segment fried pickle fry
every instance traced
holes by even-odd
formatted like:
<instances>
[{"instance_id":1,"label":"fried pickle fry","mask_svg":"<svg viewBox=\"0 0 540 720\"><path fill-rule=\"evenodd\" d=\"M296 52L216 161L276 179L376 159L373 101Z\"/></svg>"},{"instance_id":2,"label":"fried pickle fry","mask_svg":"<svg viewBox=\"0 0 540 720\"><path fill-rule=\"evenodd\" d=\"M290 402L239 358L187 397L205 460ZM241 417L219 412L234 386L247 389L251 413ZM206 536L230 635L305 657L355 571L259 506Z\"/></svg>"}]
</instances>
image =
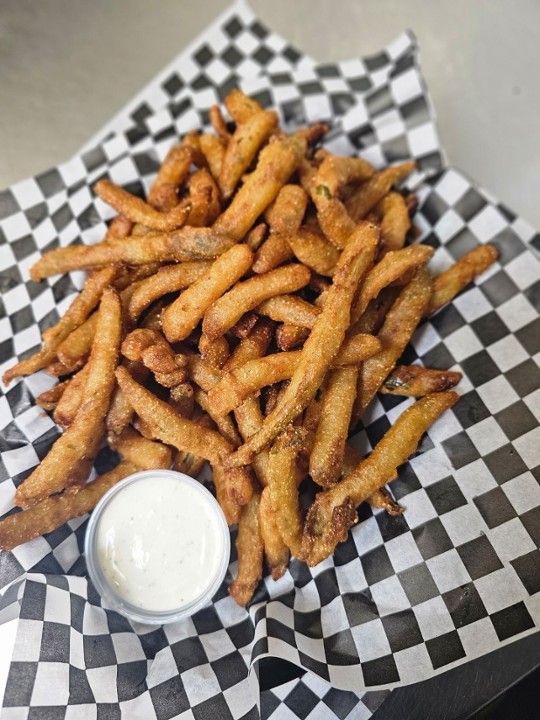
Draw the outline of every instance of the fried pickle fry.
<instances>
[{"instance_id":1,"label":"fried pickle fry","mask_svg":"<svg viewBox=\"0 0 540 720\"><path fill-rule=\"evenodd\" d=\"M307 407L304 412L302 420L302 426L305 433L305 438L303 452L305 455L309 465L309 459L315 439L315 435L320 419L321 408L322 386Z\"/></svg>"},{"instance_id":2,"label":"fried pickle fry","mask_svg":"<svg viewBox=\"0 0 540 720\"><path fill-rule=\"evenodd\" d=\"M212 478L216 494L216 498L223 511L227 523L229 527L238 524L243 511L243 507L232 499L229 486L228 471L220 464L214 464L212 467ZM253 492L250 484L250 492Z\"/></svg>"},{"instance_id":3,"label":"fried pickle fry","mask_svg":"<svg viewBox=\"0 0 540 720\"><path fill-rule=\"evenodd\" d=\"M237 285L218 299L207 309L203 319L203 332L207 334L209 338L216 339L222 335L237 322L246 313L252 310L265 300L271 297L296 291L305 286L309 283L310 273L308 269L298 264L291 264L249 279Z\"/></svg>"},{"instance_id":4,"label":"fried pickle fry","mask_svg":"<svg viewBox=\"0 0 540 720\"><path fill-rule=\"evenodd\" d=\"M11 515L0 521L0 548L9 552L20 545L40 536L51 532L73 518L80 517L93 509L105 493L118 482L129 475L137 471L139 467L127 461L123 461L112 470L102 475L76 492L68 491L46 498L24 511Z\"/></svg>"},{"instance_id":5,"label":"fried pickle fry","mask_svg":"<svg viewBox=\"0 0 540 720\"><path fill-rule=\"evenodd\" d=\"M244 122L238 124L227 146L219 178L219 185L223 198L227 200L231 197L239 180L248 168L262 146L277 125L278 117L275 111L262 110L247 118Z\"/></svg>"},{"instance_id":6,"label":"fried pickle fry","mask_svg":"<svg viewBox=\"0 0 540 720\"><path fill-rule=\"evenodd\" d=\"M314 481L323 488L329 487L339 480L344 459L346 442L350 423L353 404L355 399L358 374L358 367L350 366L334 370L329 373L324 385L320 403L320 416L309 460L309 473Z\"/></svg>"},{"instance_id":7,"label":"fried pickle fry","mask_svg":"<svg viewBox=\"0 0 540 720\"><path fill-rule=\"evenodd\" d=\"M213 412L213 409L208 400L207 393L203 390L199 389L195 391L195 400L202 410L206 412L214 422L220 433L232 447L238 447L242 442L239 434L230 415L218 415Z\"/></svg>"},{"instance_id":8,"label":"fried pickle fry","mask_svg":"<svg viewBox=\"0 0 540 720\"><path fill-rule=\"evenodd\" d=\"M320 313L320 309L297 296L285 294L267 299L256 308L256 312L269 318L275 321L297 326L311 329Z\"/></svg>"},{"instance_id":9,"label":"fried pickle fry","mask_svg":"<svg viewBox=\"0 0 540 720\"><path fill-rule=\"evenodd\" d=\"M227 125L220 108L218 105L214 105L210 108L209 115L210 122L218 137L226 144L230 143L231 135L228 129Z\"/></svg>"},{"instance_id":10,"label":"fried pickle fry","mask_svg":"<svg viewBox=\"0 0 540 720\"><path fill-rule=\"evenodd\" d=\"M107 230L104 240L109 240L115 238L120 238L128 236L132 232L133 226L133 222L127 218L121 215L119 215L113 218Z\"/></svg>"},{"instance_id":11,"label":"fried pickle fry","mask_svg":"<svg viewBox=\"0 0 540 720\"><path fill-rule=\"evenodd\" d=\"M246 95L239 88L233 88L225 98L224 102L227 109L234 122L238 125L248 121L251 116L262 111L262 107L258 102Z\"/></svg>"},{"instance_id":12,"label":"fried pickle fry","mask_svg":"<svg viewBox=\"0 0 540 720\"><path fill-rule=\"evenodd\" d=\"M389 167L377 173L358 188L350 197L346 202L345 206L350 216L355 222L365 217L375 206L390 190L393 186L404 178L414 170L416 166L415 161L409 161L401 164Z\"/></svg>"},{"instance_id":13,"label":"fried pickle fry","mask_svg":"<svg viewBox=\"0 0 540 720\"><path fill-rule=\"evenodd\" d=\"M36 397L36 404L47 411L51 411L55 409L71 380L69 379L58 383L50 389L41 393Z\"/></svg>"},{"instance_id":14,"label":"fried pickle fry","mask_svg":"<svg viewBox=\"0 0 540 720\"><path fill-rule=\"evenodd\" d=\"M293 253L285 235L295 233L300 226L307 207L308 195L297 185L287 184L282 187L273 203L266 209L265 217L271 230L271 235L257 252L253 266L254 272L262 274L271 270L292 258Z\"/></svg>"},{"instance_id":15,"label":"fried pickle fry","mask_svg":"<svg viewBox=\"0 0 540 720\"><path fill-rule=\"evenodd\" d=\"M70 485L83 483L88 475L104 433L104 419L108 409L111 395L114 385L114 373L118 358L121 334L121 309L119 297L115 291L109 288L103 292L100 306L96 337L87 367L87 376L81 406L72 424L56 441L41 463L18 488L15 497L16 504L20 506L29 506Z\"/></svg>"},{"instance_id":16,"label":"fried pickle fry","mask_svg":"<svg viewBox=\"0 0 540 720\"><path fill-rule=\"evenodd\" d=\"M113 392L110 405L105 420L106 428L109 433L121 433L124 428L131 423L134 414L132 405L129 401L127 396L117 384ZM122 363L127 369L130 375L138 382L144 385L150 376L150 372L142 363L123 360Z\"/></svg>"},{"instance_id":17,"label":"fried pickle fry","mask_svg":"<svg viewBox=\"0 0 540 720\"><path fill-rule=\"evenodd\" d=\"M260 320L248 337L241 341L229 360L223 368L224 372L231 372L250 360L262 357L266 351L272 339L272 325L268 321ZM243 440L245 440L261 428L263 416L258 399L253 395L247 397L234 411L235 420ZM264 449L253 458L252 467L259 481L264 488L267 484L268 451Z\"/></svg>"},{"instance_id":18,"label":"fried pickle fry","mask_svg":"<svg viewBox=\"0 0 540 720\"><path fill-rule=\"evenodd\" d=\"M223 375L220 369L206 361L199 355L194 354L188 354L188 371L190 379L204 390L208 392L220 381Z\"/></svg>"},{"instance_id":19,"label":"fried pickle fry","mask_svg":"<svg viewBox=\"0 0 540 720\"><path fill-rule=\"evenodd\" d=\"M148 203L130 193L107 179L103 178L97 182L94 188L97 195L120 214L132 221L152 230L163 232L171 232L183 226L189 217L190 208L188 204L175 205L167 212L159 212Z\"/></svg>"},{"instance_id":20,"label":"fried pickle fry","mask_svg":"<svg viewBox=\"0 0 540 720\"><path fill-rule=\"evenodd\" d=\"M108 435L108 442L111 448L120 454L124 460L130 462L143 470L149 470L158 468L162 468L166 469L170 468L172 461L172 450L164 444L147 439L130 427L125 427L120 435L112 434Z\"/></svg>"},{"instance_id":21,"label":"fried pickle fry","mask_svg":"<svg viewBox=\"0 0 540 720\"><path fill-rule=\"evenodd\" d=\"M122 355L133 362L141 362L143 350L158 342L159 335L159 331L154 329L142 328L137 328L126 335L122 341L121 350Z\"/></svg>"},{"instance_id":22,"label":"fried pickle fry","mask_svg":"<svg viewBox=\"0 0 540 720\"><path fill-rule=\"evenodd\" d=\"M254 226L247 234L245 241L248 246L255 252L257 251L263 242L266 236L267 230L266 223L262 222Z\"/></svg>"},{"instance_id":23,"label":"fried pickle fry","mask_svg":"<svg viewBox=\"0 0 540 720\"><path fill-rule=\"evenodd\" d=\"M148 204L161 213L167 213L179 203L178 190L187 178L195 153L193 149L185 145L179 145L171 148L161 164L156 178L148 194Z\"/></svg>"},{"instance_id":24,"label":"fried pickle fry","mask_svg":"<svg viewBox=\"0 0 540 720\"><path fill-rule=\"evenodd\" d=\"M368 304L373 298L377 297L382 289L398 279L412 269L428 263L434 253L432 247L416 244L403 249L386 253L382 259L368 274L362 287L361 292L351 312L351 324L356 323L366 309Z\"/></svg>"},{"instance_id":25,"label":"fried pickle fry","mask_svg":"<svg viewBox=\"0 0 540 720\"><path fill-rule=\"evenodd\" d=\"M380 329L388 312L396 300L402 288L393 286L384 288L377 297L370 301L366 309L358 321L353 326L350 332L377 333Z\"/></svg>"},{"instance_id":26,"label":"fried pickle fry","mask_svg":"<svg viewBox=\"0 0 540 720\"><path fill-rule=\"evenodd\" d=\"M374 508L384 509L389 515L394 516L400 515L404 510L393 498L384 486L370 495L367 499L368 504ZM342 471L342 478L346 478L365 458L351 445L347 443L345 449ZM391 481L396 478L390 478Z\"/></svg>"},{"instance_id":27,"label":"fried pickle fry","mask_svg":"<svg viewBox=\"0 0 540 720\"><path fill-rule=\"evenodd\" d=\"M310 194L317 209L317 217L321 228L327 237L338 249L342 249L355 229L356 223L350 216L346 207L339 196L340 190L349 183L365 180L373 176L374 169L368 162L360 158L339 157L332 155L326 155L311 182Z\"/></svg>"},{"instance_id":28,"label":"fried pickle fry","mask_svg":"<svg viewBox=\"0 0 540 720\"><path fill-rule=\"evenodd\" d=\"M276 525L283 541L295 557L302 559L301 543L302 544L303 525L299 501L296 464L298 455L302 448L306 436L302 429L290 425L277 437L270 451L268 472L269 480L268 489Z\"/></svg>"},{"instance_id":29,"label":"fried pickle fry","mask_svg":"<svg viewBox=\"0 0 540 720\"><path fill-rule=\"evenodd\" d=\"M380 213L381 217L381 234L382 244L384 252L399 250L405 245L407 234L411 226L410 216L406 201L400 193L396 192L389 192L375 207L376 212Z\"/></svg>"},{"instance_id":30,"label":"fried pickle fry","mask_svg":"<svg viewBox=\"0 0 540 720\"><path fill-rule=\"evenodd\" d=\"M262 317L252 329L247 337L241 340L222 369L224 373L230 372L243 365L247 362L254 359L261 358L267 350L271 342L273 331L273 324Z\"/></svg>"},{"instance_id":31,"label":"fried pickle fry","mask_svg":"<svg viewBox=\"0 0 540 720\"><path fill-rule=\"evenodd\" d=\"M97 325L98 313L94 312L80 325L76 328L58 345L56 353L59 361L67 369L75 370L82 366L87 360L90 354L95 335L95 330Z\"/></svg>"},{"instance_id":32,"label":"fried pickle fry","mask_svg":"<svg viewBox=\"0 0 540 720\"><path fill-rule=\"evenodd\" d=\"M224 336L211 341L203 332L199 341L199 351L203 360L217 368L222 368L227 361L230 355L230 349L228 341ZM254 322L256 322L258 318L254 317Z\"/></svg>"},{"instance_id":33,"label":"fried pickle fry","mask_svg":"<svg viewBox=\"0 0 540 720\"><path fill-rule=\"evenodd\" d=\"M432 285L431 277L427 268L420 268L412 280L402 291L388 313L382 327L377 336L382 345L382 350L378 353L364 362L360 368L355 402L352 417L351 427L355 426L367 406L392 370L425 312L431 297Z\"/></svg>"},{"instance_id":34,"label":"fried pickle fry","mask_svg":"<svg viewBox=\"0 0 540 720\"><path fill-rule=\"evenodd\" d=\"M158 262L154 262L132 267L122 265L118 265L119 269L113 283L113 287L119 292L122 300L128 302L135 289L141 281L156 273L162 264Z\"/></svg>"},{"instance_id":35,"label":"fried pickle fry","mask_svg":"<svg viewBox=\"0 0 540 720\"><path fill-rule=\"evenodd\" d=\"M238 555L238 570L237 575L229 588L229 593L239 605L244 606L251 600L262 576L263 552L263 543L260 531L259 515L260 493L256 491L250 501L242 510L238 525L238 533L236 543Z\"/></svg>"},{"instance_id":36,"label":"fried pickle fry","mask_svg":"<svg viewBox=\"0 0 540 720\"><path fill-rule=\"evenodd\" d=\"M283 234L296 232L299 229L307 209L308 199L308 195L300 186L293 184L286 184L280 190L275 200L267 209L265 213L265 218L270 228L272 233L279 233Z\"/></svg>"},{"instance_id":37,"label":"fried pickle fry","mask_svg":"<svg viewBox=\"0 0 540 720\"><path fill-rule=\"evenodd\" d=\"M212 303L222 297L225 292L238 280L244 275L251 266L253 258L253 254L247 245L234 245L215 260L213 264L170 305L162 312L162 323L164 334L170 342L174 342L185 339L194 329ZM208 333L203 323L203 330L212 340L220 336ZM243 314L241 312L236 321Z\"/></svg>"},{"instance_id":38,"label":"fried pickle fry","mask_svg":"<svg viewBox=\"0 0 540 720\"><path fill-rule=\"evenodd\" d=\"M397 469L415 450L423 434L442 413L454 405L458 398L456 393L450 391L428 395L415 403L402 414L379 442L369 457L364 460L351 474L328 490L319 493L308 512L304 529L302 544L302 551L309 565L314 566L332 553L338 543L345 540L349 529L357 520L356 507L395 476Z\"/></svg>"},{"instance_id":39,"label":"fried pickle fry","mask_svg":"<svg viewBox=\"0 0 540 720\"><path fill-rule=\"evenodd\" d=\"M453 371L445 371L426 368L416 365L398 365L386 379L380 389L381 393L415 397L421 397L428 394L448 390L458 384L462 377L461 373Z\"/></svg>"},{"instance_id":40,"label":"fried pickle fry","mask_svg":"<svg viewBox=\"0 0 540 720\"><path fill-rule=\"evenodd\" d=\"M206 166L206 161L201 149L200 141L201 133L197 130L192 130L183 137L181 141L181 146L188 149L192 152L193 159L192 160L193 164L198 168L202 168Z\"/></svg>"},{"instance_id":41,"label":"fried pickle fry","mask_svg":"<svg viewBox=\"0 0 540 720\"><path fill-rule=\"evenodd\" d=\"M83 400L85 386L88 374L88 364L77 372L70 380L57 404L53 414L54 421L64 430L72 425Z\"/></svg>"},{"instance_id":42,"label":"fried pickle fry","mask_svg":"<svg viewBox=\"0 0 540 720\"><path fill-rule=\"evenodd\" d=\"M264 418L258 398L254 395L249 395L234 411L234 416L243 441L245 441L260 429L263 423ZM266 447L254 456L252 462L252 468L261 485L265 488L268 484L268 470L269 454Z\"/></svg>"},{"instance_id":43,"label":"fried pickle fry","mask_svg":"<svg viewBox=\"0 0 540 720\"><path fill-rule=\"evenodd\" d=\"M433 291L429 305L426 311L426 315L430 315L436 312L442 307L449 302L476 277L484 272L494 263L498 256L498 250L492 245L484 245L476 248L466 254L447 270L434 278Z\"/></svg>"},{"instance_id":44,"label":"fried pickle fry","mask_svg":"<svg viewBox=\"0 0 540 720\"><path fill-rule=\"evenodd\" d=\"M291 259L293 255L289 244L283 235L277 233L270 235L258 249L255 255L255 259L253 265L253 271L258 274L263 274L268 272Z\"/></svg>"},{"instance_id":45,"label":"fried pickle fry","mask_svg":"<svg viewBox=\"0 0 540 720\"><path fill-rule=\"evenodd\" d=\"M363 362L376 355L381 349L381 342L377 337L363 333L352 334L347 336L331 364L331 368L336 368L351 365L358 365Z\"/></svg>"},{"instance_id":46,"label":"fried pickle fry","mask_svg":"<svg viewBox=\"0 0 540 720\"><path fill-rule=\"evenodd\" d=\"M231 238L210 228L199 228L185 227L175 232L164 234L151 234L144 236L144 241L139 237L133 235L125 238L120 242L103 242L92 246L80 245L73 245L52 250L45 254L30 270L31 279L36 282L49 276L74 270L89 269L97 266L124 263L132 265L142 265L155 262L187 262L218 257L235 243Z\"/></svg>"},{"instance_id":47,"label":"fried pickle fry","mask_svg":"<svg viewBox=\"0 0 540 720\"><path fill-rule=\"evenodd\" d=\"M321 275L332 276L340 254L336 246L327 240L323 236L304 228L302 228L295 233L292 233L285 236L285 240L298 260L317 273Z\"/></svg>"},{"instance_id":48,"label":"fried pickle fry","mask_svg":"<svg viewBox=\"0 0 540 720\"><path fill-rule=\"evenodd\" d=\"M160 385L170 388L182 383L187 378L187 367L188 361L186 356L175 352L164 337L159 331L145 328L138 328L126 336L122 342L121 351L125 358L133 362L140 362L153 373L156 380Z\"/></svg>"},{"instance_id":49,"label":"fried pickle fry","mask_svg":"<svg viewBox=\"0 0 540 720\"><path fill-rule=\"evenodd\" d=\"M159 268L156 273L147 278L136 287L129 301L128 308L129 320L134 324L143 312L156 300L170 293L177 292L193 284L211 265L210 259L191 262L186 262Z\"/></svg>"},{"instance_id":50,"label":"fried pickle fry","mask_svg":"<svg viewBox=\"0 0 540 720\"><path fill-rule=\"evenodd\" d=\"M189 214L186 221L186 225L197 227L203 227L212 224L221 212L219 188L209 171L203 168L196 171L190 178L188 184L189 194L187 200L190 206Z\"/></svg>"},{"instance_id":51,"label":"fried pickle fry","mask_svg":"<svg viewBox=\"0 0 540 720\"><path fill-rule=\"evenodd\" d=\"M183 473L195 478L200 474L207 461L204 459L184 451L176 451L174 457L172 469ZM196 415L197 411L193 402L193 411L188 414L190 418L208 429L212 429L214 425L210 418L206 414L202 414L200 417ZM230 507L238 508L239 515L239 506L232 506ZM228 497L225 502L229 503Z\"/></svg>"},{"instance_id":52,"label":"fried pickle fry","mask_svg":"<svg viewBox=\"0 0 540 720\"><path fill-rule=\"evenodd\" d=\"M224 157L226 150L226 146L220 138L209 133L205 133L200 136L200 147L214 180L218 181L220 176Z\"/></svg>"},{"instance_id":53,"label":"fried pickle fry","mask_svg":"<svg viewBox=\"0 0 540 720\"><path fill-rule=\"evenodd\" d=\"M289 559L289 549L282 538L276 523L276 519L269 492L269 488L264 488L261 493L259 505L259 527L267 565L273 579L278 580L286 571Z\"/></svg>"},{"instance_id":54,"label":"fried pickle fry","mask_svg":"<svg viewBox=\"0 0 540 720\"><path fill-rule=\"evenodd\" d=\"M216 432L203 427L188 419L179 415L164 401L159 399L150 391L143 387L132 378L126 368L119 366L116 373L118 384L125 394L138 416L144 421L154 437L167 445L171 445L179 450L190 452L214 463L218 463L221 457L230 450L230 444Z\"/></svg>"},{"instance_id":55,"label":"fried pickle fry","mask_svg":"<svg viewBox=\"0 0 540 720\"><path fill-rule=\"evenodd\" d=\"M298 130L297 130L295 134L305 137L310 145L314 145L320 141L328 132L330 128L329 124L322 122L316 122Z\"/></svg>"},{"instance_id":56,"label":"fried pickle fry","mask_svg":"<svg viewBox=\"0 0 540 720\"><path fill-rule=\"evenodd\" d=\"M72 368L66 366L62 363L58 361L52 363L46 367L46 372L51 375L57 377L64 377L68 375L72 372Z\"/></svg>"}]
</instances>

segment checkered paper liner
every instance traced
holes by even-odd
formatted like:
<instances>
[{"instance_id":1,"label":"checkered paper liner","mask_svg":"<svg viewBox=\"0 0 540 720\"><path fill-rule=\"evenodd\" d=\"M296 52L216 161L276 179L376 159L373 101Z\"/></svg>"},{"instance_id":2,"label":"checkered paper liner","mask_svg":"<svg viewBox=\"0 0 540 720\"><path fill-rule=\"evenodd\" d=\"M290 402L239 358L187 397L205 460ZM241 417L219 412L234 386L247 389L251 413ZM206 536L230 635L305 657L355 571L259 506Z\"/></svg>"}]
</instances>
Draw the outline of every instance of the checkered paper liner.
<instances>
[{"instance_id":1,"label":"checkered paper liner","mask_svg":"<svg viewBox=\"0 0 540 720\"><path fill-rule=\"evenodd\" d=\"M222 587L212 606L188 621L166 629L135 628L104 607L84 578L85 569L80 551L85 522L79 520L0 558L4 583L28 571L25 581L13 584L4 600L5 613L20 603L20 629L5 697L4 717L36 717L53 701L60 717L81 717L82 712L145 717L257 717L253 695L249 693L247 667L268 654L290 659L332 684L334 690L307 713L324 717L325 707L343 717L345 691L412 682L484 653L536 627L539 616L537 564L539 523L538 458L538 260L522 241L534 240L532 230L456 171L448 168L421 186L422 207L418 220L429 243L438 247L434 265L442 267L474 245L494 239L502 253L500 265L417 332L407 357L438 367L461 367L465 374L462 401L433 427L416 455L392 486L408 511L398 520L362 508L362 521L335 556L311 571L294 561L288 574L277 583L267 578L248 612L235 607ZM37 326L53 322L82 278L77 274L35 286L25 282L29 265L54 242L96 241L103 232L106 208L93 200L83 173L94 179L106 172L119 182L147 187L171 136L141 138L133 147L125 137L112 139L106 147L123 149L89 171L79 162L2 195L4 243L0 252L4 310L1 363L4 369L14 354L28 353L38 342ZM14 488L45 453L57 431L52 422L32 408L33 397L51 382L43 373L14 384L2 399L4 424L0 493L3 510L9 510ZM406 404L387 397L373 404L355 443L366 452ZM333 150L347 152L360 145L359 135L343 129L331 139ZM309 680L300 679L273 712L291 708L288 694L302 696ZM65 696L50 697L50 684L65 689ZM174 120L190 126L188 113Z\"/></svg>"},{"instance_id":2,"label":"checkered paper liner","mask_svg":"<svg viewBox=\"0 0 540 720\"><path fill-rule=\"evenodd\" d=\"M338 690L313 673L306 673L302 677L292 680L272 689L261 691L261 716L270 720L296 720L296 718L310 718L310 720L326 720L333 717L341 719L348 718L352 720L368 720L375 711L389 695L391 691L386 691L359 693Z\"/></svg>"}]
</instances>

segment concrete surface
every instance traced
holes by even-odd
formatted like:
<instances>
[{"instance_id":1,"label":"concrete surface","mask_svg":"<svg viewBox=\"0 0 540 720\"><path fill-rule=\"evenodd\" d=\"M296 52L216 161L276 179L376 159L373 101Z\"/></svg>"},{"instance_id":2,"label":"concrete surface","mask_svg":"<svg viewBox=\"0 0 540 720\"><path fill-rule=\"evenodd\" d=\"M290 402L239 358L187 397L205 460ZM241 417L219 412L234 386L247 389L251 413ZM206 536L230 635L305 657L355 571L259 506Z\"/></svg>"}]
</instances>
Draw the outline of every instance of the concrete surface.
<instances>
[{"instance_id":1,"label":"concrete surface","mask_svg":"<svg viewBox=\"0 0 540 720\"><path fill-rule=\"evenodd\" d=\"M472 176L532 223L540 228L540 147L538 139L540 108L540 2L533 0L357 0L249 0L254 12L269 26L305 52L322 61L343 59L376 51L407 27L413 29L420 41L422 66L438 113L440 133L450 161ZM207 0L195 3L184 0L47 0L0 0L0 188L66 160L216 16L228 6L228 0Z\"/></svg>"}]
</instances>

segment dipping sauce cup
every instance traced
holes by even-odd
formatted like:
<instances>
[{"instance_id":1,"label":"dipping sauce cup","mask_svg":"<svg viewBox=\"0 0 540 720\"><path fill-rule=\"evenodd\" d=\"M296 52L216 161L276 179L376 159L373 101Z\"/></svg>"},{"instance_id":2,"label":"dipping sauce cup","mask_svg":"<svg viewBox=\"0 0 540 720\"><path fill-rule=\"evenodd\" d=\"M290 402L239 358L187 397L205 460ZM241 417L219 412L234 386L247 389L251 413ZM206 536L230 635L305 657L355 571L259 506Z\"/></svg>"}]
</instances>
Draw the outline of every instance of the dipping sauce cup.
<instances>
[{"instance_id":1,"label":"dipping sauce cup","mask_svg":"<svg viewBox=\"0 0 540 720\"><path fill-rule=\"evenodd\" d=\"M224 579L230 558L230 535L223 512L213 495L198 481L184 474L167 470L140 471L119 482L105 494L94 510L88 524L85 542L85 552L88 571L93 584L110 607L134 621L151 624L166 624L193 614L209 603Z\"/></svg>"}]
</instances>

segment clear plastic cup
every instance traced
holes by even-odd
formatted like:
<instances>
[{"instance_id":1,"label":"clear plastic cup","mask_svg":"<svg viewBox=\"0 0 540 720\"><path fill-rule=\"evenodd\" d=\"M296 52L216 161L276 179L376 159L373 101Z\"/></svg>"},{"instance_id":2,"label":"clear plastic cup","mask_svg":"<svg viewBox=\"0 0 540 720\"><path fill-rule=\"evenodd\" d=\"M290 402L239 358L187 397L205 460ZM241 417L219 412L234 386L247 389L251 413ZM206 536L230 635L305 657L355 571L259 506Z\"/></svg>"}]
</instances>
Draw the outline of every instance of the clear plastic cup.
<instances>
[{"instance_id":1,"label":"clear plastic cup","mask_svg":"<svg viewBox=\"0 0 540 720\"><path fill-rule=\"evenodd\" d=\"M213 495L198 481L184 474L168 470L152 470L134 473L112 487L102 498L94 510L88 523L85 541L85 552L88 571L94 586L110 607L132 620L142 623L159 625L173 622L193 614L208 604L220 586L225 576L230 558L230 534L223 512ZM155 609L139 606L124 597L130 592L118 590L107 576L109 569L103 565L107 563L102 551L105 521L99 530L105 512L115 500L114 508L116 513L123 512L121 502L123 493L126 501L126 493L134 483L147 483L134 489L139 499L147 492L149 499L152 495L152 479L173 478L175 482L187 484L197 495L197 508L204 508L205 518L209 518L213 526L212 537L217 549L218 557L206 581L201 585L199 593L185 602L179 602L175 607ZM133 537L137 534L137 513L145 511L145 506L143 502L135 510L131 517L122 518L122 528L129 541L129 522L133 523ZM155 567L157 574L155 594L162 598L171 578L159 573ZM193 547L193 553L200 547L201 538L196 538ZM178 536L171 532L170 543L180 542ZM156 527L159 527L159 517L156 517ZM177 533L182 533L183 527L178 527ZM198 510L194 507L194 514Z\"/></svg>"}]
</instances>

